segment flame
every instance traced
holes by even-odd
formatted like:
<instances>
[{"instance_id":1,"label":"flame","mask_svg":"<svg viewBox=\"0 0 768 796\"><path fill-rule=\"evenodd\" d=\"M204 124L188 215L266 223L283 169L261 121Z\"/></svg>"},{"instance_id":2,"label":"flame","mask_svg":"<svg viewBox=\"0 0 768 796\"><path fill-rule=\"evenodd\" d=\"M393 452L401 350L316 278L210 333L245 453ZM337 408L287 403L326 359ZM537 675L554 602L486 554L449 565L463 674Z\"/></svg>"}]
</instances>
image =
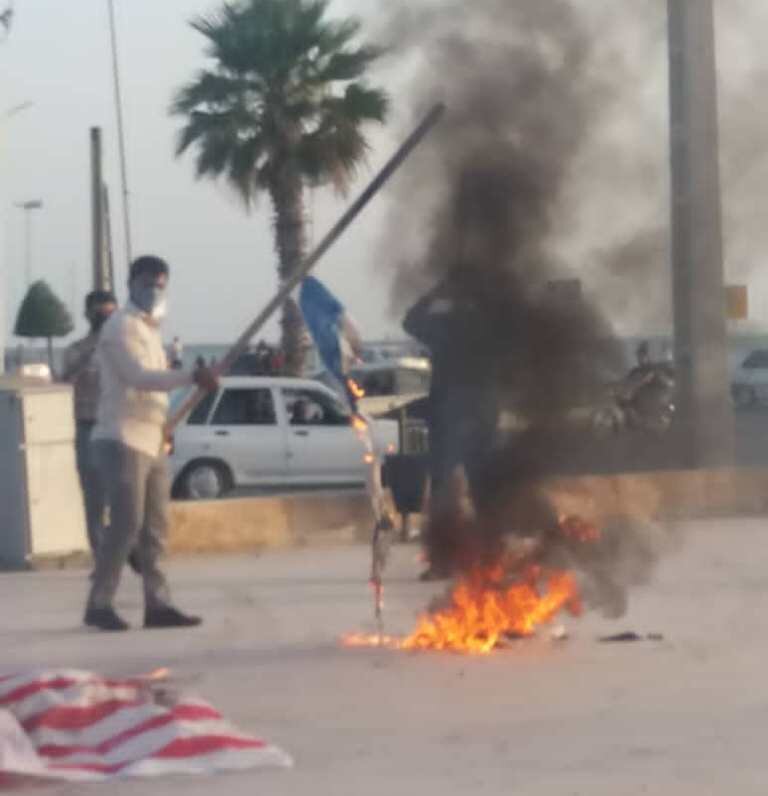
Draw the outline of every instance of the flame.
<instances>
[{"instance_id":1,"label":"flame","mask_svg":"<svg viewBox=\"0 0 768 796\"><path fill-rule=\"evenodd\" d=\"M372 448L372 444L369 432L369 426L367 421L362 416L355 414L352 418L352 425L360 441L362 442L365 449L363 456L363 460L366 465L374 465L376 458Z\"/></svg>"},{"instance_id":2,"label":"flame","mask_svg":"<svg viewBox=\"0 0 768 796\"><path fill-rule=\"evenodd\" d=\"M342 637L342 644L347 647L353 648L358 647L383 647L393 649L402 649L402 640L394 636L375 634L348 634Z\"/></svg>"},{"instance_id":3,"label":"flame","mask_svg":"<svg viewBox=\"0 0 768 796\"><path fill-rule=\"evenodd\" d=\"M347 385L350 392L354 397L356 399L361 399L366 397L366 392L354 379L350 378L347 381Z\"/></svg>"},{"instance_id":4,"label":"flame","mask_svg":"<svg viewBox=\"0 0 768 796\"><path fill-rule=\"evenodd\" d=\"M145 676L145 679L150 680L162 680L167 679L171 676L171 672L170 668L165 667L161 667L152 671Z\"/></svg>"},{"instance_id":5,"label":"flame","mask_svg":"<svg viewBox=\"0 0 768 796\"><path fill-rule=\"evenodd\" d=\"M562 516L559 521L559 526L561 531L564 536L575 541L586 543L592 543L597 542L602 538L599 529L595 526L578 517L572 516Z\"/></svg>"},{"instance_id":6,"label":"flame","mask_svg":"<svg viewBox=\"0 0 768 796\"><path fill-rule=\"evenodd\" d=\"M458 582L450 596L450 603L446 608L421 616L412 635L402 638L376 635L352 634L344 637L341 642L348 647L377 646L405 650L447 650L472 654L488 654L510 637L527 637L533 635L539 626L550 622L564 609L576 616L580 615L582 607L577 581L571 572L556 570L547 571L532 565L512 583L508 583L502 566L484 570L478 569Z\"/></svg>"}]
</instances>

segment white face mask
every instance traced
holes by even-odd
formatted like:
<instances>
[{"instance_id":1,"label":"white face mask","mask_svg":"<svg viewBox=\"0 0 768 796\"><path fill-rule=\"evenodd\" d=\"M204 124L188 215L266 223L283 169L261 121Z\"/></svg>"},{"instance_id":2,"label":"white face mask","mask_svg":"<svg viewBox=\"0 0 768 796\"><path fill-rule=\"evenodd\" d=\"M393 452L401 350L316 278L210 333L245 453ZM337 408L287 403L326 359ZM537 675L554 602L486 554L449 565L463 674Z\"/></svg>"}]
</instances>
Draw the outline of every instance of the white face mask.
<instances>
[{"instance_id":1,"label":"white face mask","mask_svg":"<svg viewBox=\"0 0 768 796\"><path fill-rule=\"evenodd\" d=\"M156 322L161 322L166 318L168 311L168 299L163 295L154 305L150 313L151 318Z\"/></svg>"},{"instance_id":2,"label":"white face mask","mask_svg":"<svg viewBox=\"0 0 768 796\"><path fill-rule=\"evenodd\" d=\"M132 302L141 310L156 322L162 321L167 316L168 303L165 289L152 285L137 285L131 287L130 294Z\"/></svg>"}]
</instances>

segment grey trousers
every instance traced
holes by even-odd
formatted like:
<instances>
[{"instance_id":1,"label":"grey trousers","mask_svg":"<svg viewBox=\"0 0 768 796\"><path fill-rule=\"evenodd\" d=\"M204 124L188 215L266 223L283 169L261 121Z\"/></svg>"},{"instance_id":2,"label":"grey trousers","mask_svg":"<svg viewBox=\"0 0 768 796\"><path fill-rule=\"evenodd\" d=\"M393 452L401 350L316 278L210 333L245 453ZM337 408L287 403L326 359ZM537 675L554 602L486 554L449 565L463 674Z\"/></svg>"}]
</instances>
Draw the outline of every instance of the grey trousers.
<instances>
[{"instance_id":1,"label":"grey trousers","mask_svg":"<svg viewBox=\"0 0 768 796\"><path fill-rule=\"evenodd\" d=\"M166 456L153 458L134 450L119 442L110 440L96 440L92 444L110 506L111 519L110 526L104 531L98 553L88 604L88 608L107 608L112 606L124 566L131 550L135 549L142 568L145 607L150 610L171 605L167 581L158 566L158 560L163 551L168 522L168 507L170 496L170 485Z\"/></svg>"},{"instance_id":2,"label":"grey trousers","mask_svg":"<svg viewBox=\"0 0 768 796\"><path fill-rule=\"evenodd\" d=\"M103 531L106 503L106 494L94 453L91 443L91 434L95 423L78 421L76 425L76 436L75 440L77 468L83 497L88 539L95 560Z\"/></svg>"}]
</instances>

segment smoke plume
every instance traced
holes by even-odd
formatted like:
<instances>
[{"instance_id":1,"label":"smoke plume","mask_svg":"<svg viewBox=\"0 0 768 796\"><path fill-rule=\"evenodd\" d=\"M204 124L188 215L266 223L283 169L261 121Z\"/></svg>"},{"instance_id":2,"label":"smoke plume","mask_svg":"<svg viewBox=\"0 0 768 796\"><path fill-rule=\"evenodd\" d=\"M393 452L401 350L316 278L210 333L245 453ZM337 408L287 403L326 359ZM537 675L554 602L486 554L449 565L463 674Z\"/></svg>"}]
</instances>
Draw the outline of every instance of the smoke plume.
<instances>
[{"instance_id":1,"label":"smoke plume","mask_svg":"<svg viewBox=\"0 0 768 796\"><path fill-rule=\"evenodd\" d=\"M472 310L441 344L439 388L463 397L457 417L469 418L466 437L474 436L476 419L489 394L515 426L467 468L475 510L460 512L458 496L451 511L433 512L430 556L446 553L468 566L487 556L498 556L509 534L538 536L541 559L562 561L568 548L556 542L561 518L554 502L530 486L553 474L589 469L594 452L593 440L563 421L564 414L595 399L624 364L610 324L588 297L557 281L582 274L563 255L562 236L574 226L588 195L580 195L574 181L583 172L590 146L620 106L624 59L596 48L595 21L567 0L474 0L398 11L392 23L393 39L418 62L413 101L419 112L437 99L447 103L448 116L409 169L396 202L387 236L387 255L399 258L395 302L403 309L436 284L444 284ZM609 519L604 540L590 557L582 548L566 562L582 572L591 602L615 614L624 609L624 588L646 576L658 550L645 522ZM640 281L649 261L660 259L663 240L638 228L618 245L606 245L596 259L614 278L603 282L632 309L627 282Z\"/></svg>"}]
</instances>

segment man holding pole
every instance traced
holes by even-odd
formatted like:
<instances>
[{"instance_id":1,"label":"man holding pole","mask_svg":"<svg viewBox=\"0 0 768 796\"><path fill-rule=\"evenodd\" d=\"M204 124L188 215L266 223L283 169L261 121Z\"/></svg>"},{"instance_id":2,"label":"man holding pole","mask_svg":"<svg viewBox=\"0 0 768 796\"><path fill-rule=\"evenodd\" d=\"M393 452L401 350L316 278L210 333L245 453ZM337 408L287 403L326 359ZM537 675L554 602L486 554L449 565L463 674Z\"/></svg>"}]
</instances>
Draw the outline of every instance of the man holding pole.
<instances>
[{"instance_id":1,"label":"man holding pole","mask_svg":"<svg viewBox=\"0 0 768 796\"><path fill-rule=\"evenodd\" d=\"M97 351L101 377L101 392L97 423L93 433L93 449L106 487L111 513L111 522L102 539L85 615L85 624L102 630L121 631L130 627L115 611L113 605L123 567L132 548L136 549L144 584L145 613L144 626L148 628L186 627L200 624L201 618L184 614L172 605L167 582L158 565L167 527L170 487L167 466L165 431L169 392L195 384L204 391L217 389L217 377L210 369L200 367L193 375L169 369L159 329L165 314L169 266L156 256L143 256L134 261L130 267L129 288L130 301L125 308L114 313L102 330Z\"/></svg>"}]
</instances>

